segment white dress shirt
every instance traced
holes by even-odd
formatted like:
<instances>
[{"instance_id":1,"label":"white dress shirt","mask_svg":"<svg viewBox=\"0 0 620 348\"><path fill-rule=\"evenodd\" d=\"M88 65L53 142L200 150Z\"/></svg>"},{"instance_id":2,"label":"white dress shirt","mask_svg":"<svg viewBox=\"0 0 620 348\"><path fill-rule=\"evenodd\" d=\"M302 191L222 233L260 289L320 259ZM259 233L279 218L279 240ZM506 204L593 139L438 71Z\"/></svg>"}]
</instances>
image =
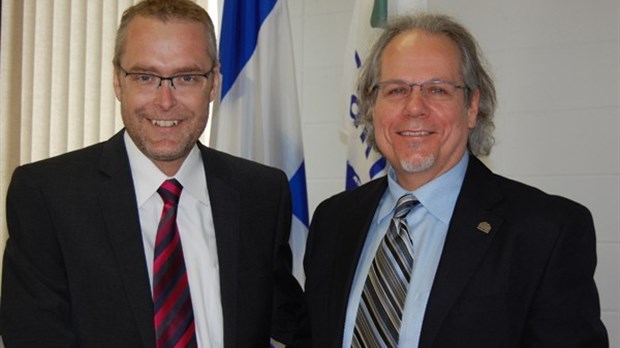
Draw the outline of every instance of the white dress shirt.
<instances>
[{"instance_id":1,"label":"white dress shirt","mask_svg":"<svg viewBox=\"0 0 620 348\"><path fill-rule=\"evenodd\" d=\"M178 207L177 220L186 266L192 302L198 346L204 348L223 346L223 318L220 293L219 265L217 256L216 239L202 156L195 145L174 178L178 180L183 187ZM157 168L152 161L145 156L125 132L124 136L135 189L147 265L152 289L154 245L159 221L163 208L163 201L156 191L165 180L170 179Z\"/></svg>"},{"instance_id":2,"label":"white dress shirt","mask_svg":"<svg viewBox=\"0 0 620 348\"><path fill-rule=\"evenodd\" d=\"M413 193L420 203L407 216L407 223L413 243L414 262L411 279L406 297L402 320L398 347L405 348L417 347L427 303L446 237L449 224L464 177L469 157L467 152L457 165L444 174L412 192L408 192L397 183L394 168L388 168L388 188L381 199L370 227L357 267L350 292L344 328L343 347L350 348L361 296L369 270L377 250L387 230L398 199L406 193Z\"/></svg>"}]
</instances>

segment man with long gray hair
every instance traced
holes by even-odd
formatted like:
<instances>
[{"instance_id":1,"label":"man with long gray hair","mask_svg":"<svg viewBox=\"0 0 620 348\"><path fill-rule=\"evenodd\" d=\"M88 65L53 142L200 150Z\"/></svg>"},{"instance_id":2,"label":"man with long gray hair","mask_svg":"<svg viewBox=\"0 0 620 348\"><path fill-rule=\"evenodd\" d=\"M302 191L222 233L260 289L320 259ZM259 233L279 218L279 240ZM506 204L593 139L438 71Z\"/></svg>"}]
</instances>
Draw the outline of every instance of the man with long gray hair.
<instances>
[{"instance_id":1,"label":"man with long gray hair","mask_svg":"<svg viewBox=\"0 0 620 348\"><path fill-rule=\"evenodd\" d=\"M359 81L360 124L367 128L370 143L389 161L388 174L357 189L341 193L323 202L315 211L310 230L305 259L307 306L310 312L313 347L608 347L606 331L600 319L600 305L593 276L596 264L595 233L590 212L582 205L494 174L476 157L488 155L493 144L493 118L496 102L494 83L486 70L476 41L464 27L445 15L419 14L392 19L374 45L363 67Z\"/></svg>"}]
</instances>

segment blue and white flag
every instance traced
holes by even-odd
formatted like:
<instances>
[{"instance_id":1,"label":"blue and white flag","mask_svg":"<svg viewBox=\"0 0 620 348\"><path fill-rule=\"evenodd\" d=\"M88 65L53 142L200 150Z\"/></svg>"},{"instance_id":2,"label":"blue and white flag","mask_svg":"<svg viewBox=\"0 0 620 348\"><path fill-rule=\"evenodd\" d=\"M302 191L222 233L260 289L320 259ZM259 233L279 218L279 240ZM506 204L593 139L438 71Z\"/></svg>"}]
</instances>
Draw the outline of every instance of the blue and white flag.
<instances>
[{"instance_id":1,"label":"blue and white flag","mask_svg":"<svg viewBox=\"0 0 620 348\"><path fill-rule=\"evenodd\" d=\"M300 283L304 284L304 277L302 263L309 222L306 185L300 117L289 15L286 0L224 0L220 44L220 56L222 79L221 97L213 119L210 142L213 147L232 154L282 169L288 177L293 199L293 219L290 242L293 253L293 273Z\"/></svg>"},{"instance_id":2,"label":"blue and white flag","mask_svg":"<svg viewBox=\"0 0 620 348\"><path fill-rule=\"evenodd\" d=\"M382 27L390 15L401 14L411 11L427 9L426 0L356 0L351 23L348 42L345 52L343 83L343 98L346 108L342 111L341 130L347 138L347 142L346 189L353 189L369 181L385 174L387 164L385 159L368 145L366 131L363 126L356 126L353 121L358 117L359 109L359 103L357 89L357 78L360 69L374 40L380 33Z\"/></svg>"}]
</instances>

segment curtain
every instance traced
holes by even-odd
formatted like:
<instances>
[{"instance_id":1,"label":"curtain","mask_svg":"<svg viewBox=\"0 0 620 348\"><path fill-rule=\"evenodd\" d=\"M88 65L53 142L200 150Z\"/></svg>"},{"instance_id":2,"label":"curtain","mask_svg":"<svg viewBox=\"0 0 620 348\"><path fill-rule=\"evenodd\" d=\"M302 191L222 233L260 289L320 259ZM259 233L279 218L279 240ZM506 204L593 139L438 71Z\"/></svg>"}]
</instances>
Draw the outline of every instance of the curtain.
<instances>
[{"instance_id":1,"label":"curtain","mask_svg":"<svg viewBox=\"0 0 620 348\"><path fill-rule=\"evenodd\" d=\"M57 155L105 140L122 128L119 103L115 100L112 82L113 67L112 62L116 29L124 10L138 0L3 0L1 12L0 63L0 250L4 250L7 234L5 207L7 189L11 175L16 166ZM199 4L206 8L207 0L198 0ZM218 16L212 15L215 22Z\"/></svg>"}]
</instances>

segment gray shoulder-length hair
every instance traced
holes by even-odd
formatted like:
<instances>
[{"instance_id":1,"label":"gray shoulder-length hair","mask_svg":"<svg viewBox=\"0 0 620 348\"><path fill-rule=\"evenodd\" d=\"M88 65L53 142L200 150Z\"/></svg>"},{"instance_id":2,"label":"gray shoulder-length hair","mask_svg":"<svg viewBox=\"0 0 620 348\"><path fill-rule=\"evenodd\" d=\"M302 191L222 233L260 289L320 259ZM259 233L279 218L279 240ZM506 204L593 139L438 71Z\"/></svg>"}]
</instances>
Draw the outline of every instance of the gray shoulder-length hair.
<instances>
[{"instance_id":1,"label":"gray shoulder-length hair","mask_svg":"<svg viewBox=\"0 0 620 348\"><path fill-rule=\"evenodd\" d=\"M453 19L445 15L425 13L417 13L417 14L395 17L388 22L382 33L372 47L368 56L363 66L358 80L359 106L358 124L363 125L368 132L368 144L378 151L374 134L373 117L373 110L377 96L375 85L379 82L381 71L381 63L383 52L391 40L401 33L412 30L420 30L434 34L444 35L451 39L457 46L461 55L461 72L464 83L467 88L465 94L467 105L471 102L474 91L478 90L480 95L476 126L469 132L468 148L471 153L478 156L485 156L489 154L494 143L493 131L495 127L493 121L496 104L496 94L493 80L485 70L483 58L475 38L460 24Z\"/></svg>"}]
</instances>

